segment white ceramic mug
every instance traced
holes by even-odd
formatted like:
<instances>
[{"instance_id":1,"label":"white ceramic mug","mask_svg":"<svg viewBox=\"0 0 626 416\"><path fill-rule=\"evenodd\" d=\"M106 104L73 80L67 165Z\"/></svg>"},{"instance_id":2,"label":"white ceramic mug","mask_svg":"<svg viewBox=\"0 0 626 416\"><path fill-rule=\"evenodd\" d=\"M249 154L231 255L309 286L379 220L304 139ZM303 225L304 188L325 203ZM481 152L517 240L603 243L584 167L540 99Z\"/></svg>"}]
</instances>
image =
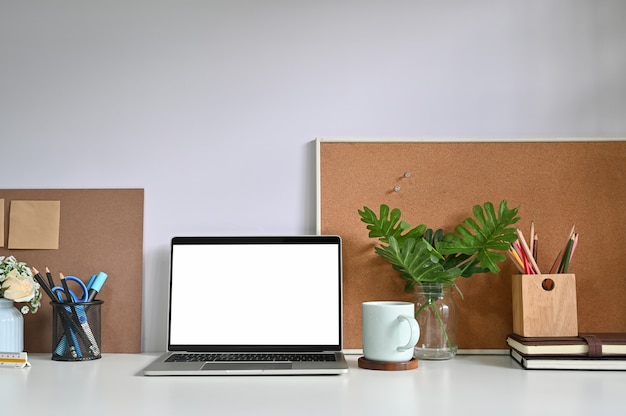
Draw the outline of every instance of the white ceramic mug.
<instances>
[{"instance_id":1,"label":"white ceramic mug","mask_svg":"<svg viewBox=\"0 0 626 416\"><path fill-rule=\"evenodd\" d=\"M410 302L387 301L362 302L362 341L364 357L369 360L383 362L406 362L411 360L413 356L413 348L417 344L420 333L420 328L414 317L415 311L415 305Z\"/></svg>"}]
</instances>

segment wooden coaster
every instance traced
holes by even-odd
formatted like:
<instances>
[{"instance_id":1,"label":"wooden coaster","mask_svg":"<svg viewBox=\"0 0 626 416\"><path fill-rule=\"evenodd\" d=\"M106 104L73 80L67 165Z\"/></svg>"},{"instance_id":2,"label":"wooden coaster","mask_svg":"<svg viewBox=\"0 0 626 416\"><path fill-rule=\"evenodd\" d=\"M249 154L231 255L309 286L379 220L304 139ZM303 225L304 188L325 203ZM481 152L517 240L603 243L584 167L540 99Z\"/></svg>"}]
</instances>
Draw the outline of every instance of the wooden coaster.
<instances>
[{"instance_id":1,"label":"wooden coaster","mask_svg":"<svg viewBox=\"0 0 626 416\"><path fill-rule=\"evenodd\" d=\"M373 370L392 371L397 371L410 370L418 368L418 360L414 358L407 362L384 362L369 360L364 357L360 357L358 360L358 366L361 368Z\"/></svg>"}]
</instances>

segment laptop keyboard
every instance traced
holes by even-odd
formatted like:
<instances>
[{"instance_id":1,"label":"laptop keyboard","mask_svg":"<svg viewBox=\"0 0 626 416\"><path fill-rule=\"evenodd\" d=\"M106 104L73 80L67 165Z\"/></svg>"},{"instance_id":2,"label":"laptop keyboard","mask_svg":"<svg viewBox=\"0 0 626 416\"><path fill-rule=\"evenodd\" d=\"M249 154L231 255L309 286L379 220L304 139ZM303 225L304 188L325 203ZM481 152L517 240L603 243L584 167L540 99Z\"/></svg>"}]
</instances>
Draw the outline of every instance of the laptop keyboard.
<instances>
[{"instance_id":1,"label":"laptop keyboard","mask_svg":"<svg viewBox=\"0 0 626 416\"><path fill-rule=\"evenodd\" d=\"M336 361L335 355L331 353L317 353L313 354L297 353L229 353L225 354L221 353L177 353L171 355L165 362L239 362L243 361L250 362L279 362L326 361Z\"/></svg>"}]
</instances>

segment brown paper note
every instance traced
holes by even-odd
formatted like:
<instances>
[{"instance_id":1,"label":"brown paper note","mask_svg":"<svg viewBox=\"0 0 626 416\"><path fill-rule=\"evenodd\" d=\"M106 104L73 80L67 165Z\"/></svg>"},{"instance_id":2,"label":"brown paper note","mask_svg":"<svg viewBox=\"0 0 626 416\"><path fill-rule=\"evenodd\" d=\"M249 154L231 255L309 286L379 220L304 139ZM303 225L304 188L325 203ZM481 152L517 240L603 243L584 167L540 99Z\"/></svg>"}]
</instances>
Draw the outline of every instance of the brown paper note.
<instances>
[{"instance_id":1,"label":"brown paper note","mask_svg":"<svg viewBox=\"0 0 626 416\"><path fill-rule=\"evenodd\" d=\"M59 245L60 213L60 201L14 201L10 205L8 249L58 249Z\"/></svg>"}]
</instances>

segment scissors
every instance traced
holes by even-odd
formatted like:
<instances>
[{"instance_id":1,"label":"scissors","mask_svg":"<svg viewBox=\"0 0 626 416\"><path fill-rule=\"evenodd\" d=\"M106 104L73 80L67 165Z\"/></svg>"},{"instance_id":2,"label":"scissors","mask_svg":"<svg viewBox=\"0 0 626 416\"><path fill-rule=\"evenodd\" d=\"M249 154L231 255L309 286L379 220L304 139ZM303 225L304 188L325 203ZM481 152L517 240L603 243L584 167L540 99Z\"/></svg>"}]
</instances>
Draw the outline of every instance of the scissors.
<instances>
[{"instance_id":1,"label":"scissors","mask_svg":"<svg viewBox=\"0 0 626 416\"><path fill-rule=\"evenodd\" d=\"M82 292L82 296L78 297L74 291L70 289L65 287L57 286L51 288L52 292L56 294L60 302L65 302L65 299L69 299L67 300L74 303L83 302L87 302L88 298L88 290L86 286L81 279L74 276L65 276L64 278L67 283L69 281L77 283Z\"/></svg>"},{"instance_id":2,"label":"scissors","mask_svg":"<svg viewBox=\"0 0 626 416\"><path fill-rule=\"evenodd\" d=\"M88 322L84 306L80 305L72 305L75 303L81 303L89 301L88 289L81 279L74 276L61 277L62 286L56 286L50 289L56 295L61 303L68 301L73 304L63 308L69 313L70 322L76 323L72 316L77 317L80 328L76 328L78 331L73 330L71 325L69 325L69 334L73 345L68 345L67 336L63 336L55 349L55 353L59 355L63 355L69 346L72 355L82 357L83 355L77 336L77 332L88 346L91 353L96 356L100 354L99 347ZM77 283L82 293L80 297L66 285L68 281Z\"/></svg>"}]
</instances>

